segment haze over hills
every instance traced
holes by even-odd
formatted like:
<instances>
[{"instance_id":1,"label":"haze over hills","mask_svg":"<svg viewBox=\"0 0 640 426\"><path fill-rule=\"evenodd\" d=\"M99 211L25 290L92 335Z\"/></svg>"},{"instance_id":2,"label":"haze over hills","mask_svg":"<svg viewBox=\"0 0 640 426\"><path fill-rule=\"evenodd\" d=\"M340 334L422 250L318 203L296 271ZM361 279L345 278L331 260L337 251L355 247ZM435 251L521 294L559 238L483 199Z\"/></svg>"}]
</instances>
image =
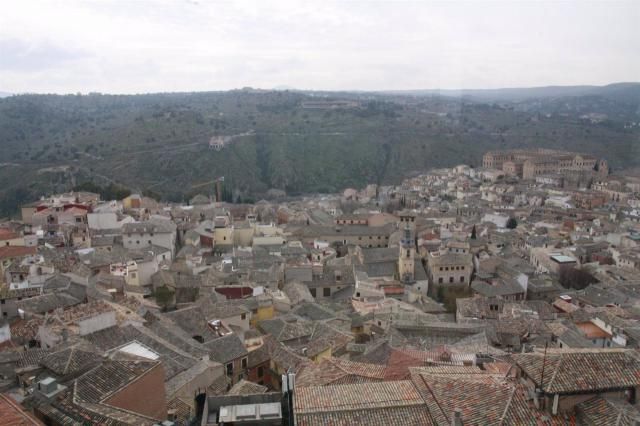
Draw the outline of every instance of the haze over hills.
<instances>
[{"instance_id":1,"label":"haze over hills","mask_svg":"<svg viewBox=\"0 0 640 426\"><path fill-rule=\"evenodd\" d=\"M222 175L237 199L260 199L271 189L280 189L291 195L313 192L331 192L372 182L393 184L411 173L462 163L478 166L485 150L524 147L554 147L586 152L607 158L614 169L640 166L640 83L623 83L600 87L581 86L456 92L417 91L407 92L340 92L276 91L248 89L218 92L129 95L19 95L0 100L0 200L3 214L11 213L18 203L51 191L64 191L80 183L117 184L135 191L153 193L167 200L182 200L198 193L211 193L214 180ZM220 150L212 149L208 142L216 135L226 142Z\"/></svg>"},{"instance_id":2,"label":"haze over hills","mask_svg":"<svg viewBox=\"0 0 640 426\"><path fill-rule=\"evenodd\" d=\"M523 101L532 99L565 97L574 96L601 96L616 99L620 101L640 102L640 83L632 82L623 82L600 86L587 85L573 86L555 86L520 88L478 89L437 89L394 91L382 92L386 93L428 95L439 95L453 97L463 97L488 101Z\"/></svg>"}]
</instances>

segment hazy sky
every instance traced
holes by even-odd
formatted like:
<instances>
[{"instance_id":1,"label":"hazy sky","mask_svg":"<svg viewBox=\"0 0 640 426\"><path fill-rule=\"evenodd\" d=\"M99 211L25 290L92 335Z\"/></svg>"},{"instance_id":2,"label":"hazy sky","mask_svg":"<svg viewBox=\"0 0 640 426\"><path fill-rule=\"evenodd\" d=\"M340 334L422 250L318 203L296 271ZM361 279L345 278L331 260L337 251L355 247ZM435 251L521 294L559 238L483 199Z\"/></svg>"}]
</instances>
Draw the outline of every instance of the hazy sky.
<instances>
[{"instance_id":1,"label":"hazy sky","mask_svg":"<svg viewBox=\"0 0 640 426\"><path fill-rule=\"evenodd\" d=\"M356 89L485 88L607 83L640 80L640 0L626 2L554 1L464 2L398 1L225 1L197 0L145 1L141 0L63 1L7 0L0 5L0 92L90 92L126 93L230 89L246 86L269 88L283 85L307 89Z\"/></svg>"}]
</instances>

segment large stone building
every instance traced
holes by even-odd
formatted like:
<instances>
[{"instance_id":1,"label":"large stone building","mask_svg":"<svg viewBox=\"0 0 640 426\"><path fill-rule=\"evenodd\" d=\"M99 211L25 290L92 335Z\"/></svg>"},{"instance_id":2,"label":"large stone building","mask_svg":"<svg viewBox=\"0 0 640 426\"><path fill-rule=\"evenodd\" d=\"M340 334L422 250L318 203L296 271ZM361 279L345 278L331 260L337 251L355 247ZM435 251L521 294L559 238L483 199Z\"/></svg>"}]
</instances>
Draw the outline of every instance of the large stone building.
<instances>
[{"instance_id":1,"label":"large stone building","mask_svg":"<svg viewBox=\"0 0 640 426\"><path fill-rule=\"evenodd\" d=\"M467 253L436 252L430 253L427 259L430 283L436 287L440 287L444 285L449 286L469 286L470 280L473 269L472 255Z\"/></svg>"},{"instance_id":2,"label":"large stone building","mask_svg":"<svg viewBox=\"0 0 640 426\"><path fill-rule=\"evenodd\" d=\"M517 176L526 179L533 179L541 175L554 174L571 171L593 171L598 163L598 159L592 155L547 149L539 149L535 150L516 150L490 151L484 154L483 159L483 168L503 170L508 175ZM606 162L602 161L603 171L606 166Z\"/></svg>"},{"instance_id":3,"label":"large stone building","mask_svg":"<svg viewBox=\"0 0 640 426\"><path fill-rule=\"evenodd\" d=\"M404 235L400 243L398 263L398 274L401 281L405 283L410 283L414 282L415 276L415 243L412 237L410 228L407 225L404 231Z\"/></svg>"}]
</instances>

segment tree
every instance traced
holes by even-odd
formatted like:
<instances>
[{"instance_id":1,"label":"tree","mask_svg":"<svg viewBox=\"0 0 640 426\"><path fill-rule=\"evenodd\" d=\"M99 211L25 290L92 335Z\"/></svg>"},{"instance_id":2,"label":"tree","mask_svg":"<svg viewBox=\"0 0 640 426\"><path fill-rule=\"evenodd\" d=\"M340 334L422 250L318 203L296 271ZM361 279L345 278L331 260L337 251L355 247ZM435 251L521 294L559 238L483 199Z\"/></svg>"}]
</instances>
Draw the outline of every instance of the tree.
<instances>
[{"instance_id":1,"label":"tree","mask_svg":"<svg viewBox=\"0 0 640 426\"><path fill-rule=\"evenodd\" d=\"M577 268L571 265L562 265L559 269L558 274L558 278L561 285L566 288L582 290L591 284L597 282L597 279L587 271Z\"/></svg>"},{"instance_id":2,"label":"tree","mask_svg":"<svg viewBox=\"0 0 640 426\"><path fill-rule=\"evenodd\" d=\"M159 307L161 307L163 311L166 311L169 307L172 301L175 293L165 286L157 288L154 293L155 300Z\"/></svg>"},{"instance_id":3,"label":"tree","mask_svg":"<svg viewBox=\"0 0 640 426\"><path fill-rule=\"evenodd\" d=\"M518 225L517 221L514 217L510 217L507 222L505 226L509 229L516 229L517 225Z\"/></svg>"}]
</instances>

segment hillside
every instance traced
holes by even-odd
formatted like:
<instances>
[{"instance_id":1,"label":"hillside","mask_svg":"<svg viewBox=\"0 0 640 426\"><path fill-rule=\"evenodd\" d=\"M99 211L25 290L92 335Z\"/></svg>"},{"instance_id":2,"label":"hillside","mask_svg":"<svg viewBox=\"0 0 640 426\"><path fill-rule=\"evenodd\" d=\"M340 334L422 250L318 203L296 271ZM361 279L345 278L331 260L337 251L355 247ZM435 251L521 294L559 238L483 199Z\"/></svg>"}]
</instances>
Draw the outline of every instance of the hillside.
<instances>
[{"instance_id":1,"label":"hillside","mask_svg":"<svg viewBox=\"0 0 640 426\"><path fill-rule=\"evenodd\" d=\"M640 83L616 83L604 86L553 86L522 88L483 89L437 90L398 91L389 93L412 95L440 95L450 97L462 97L479 101L494 102L498 101L507 102L515 102L536 99L561 98L587 96L600 96L612 99L619 102L629 102L637 104L640 102Z\"/></svg>"},{"instance_id":2,"label":"hillside","mask_svg":"<svg viewBox=\"0 0 640 426\"><path fill-rule=\"evenodd\" d=\"M557 104L557 98L498 105L431 95L348 93L312 93L247 89L225 92L188 93L121 96L111 95L23 95L0 99L0 215L14 211L17 204L46 192L65 190L77 184L92 181L100 185L115 183L137 191L151 191L168 200L181 200L194 194L212 192L212 180L222 175L236 196L257 199L271 188L283 189L289 194L334 191L371 182L394 183L411 173L461 163L480 164L482 153L489 149L533 146L567 148L606 157L615 169L640 166L640 129L629 125L629 121L640 121L638 106L629 101L627 90L608 98L592 95L572 97L579 107L569 108L567 102ZM229 136L230 143L219 151L210 148L208 142L212 136ZM593 121L584 118L585 111L599 114L605 109L606 118Z\"/></svg>"}]
</instances>

